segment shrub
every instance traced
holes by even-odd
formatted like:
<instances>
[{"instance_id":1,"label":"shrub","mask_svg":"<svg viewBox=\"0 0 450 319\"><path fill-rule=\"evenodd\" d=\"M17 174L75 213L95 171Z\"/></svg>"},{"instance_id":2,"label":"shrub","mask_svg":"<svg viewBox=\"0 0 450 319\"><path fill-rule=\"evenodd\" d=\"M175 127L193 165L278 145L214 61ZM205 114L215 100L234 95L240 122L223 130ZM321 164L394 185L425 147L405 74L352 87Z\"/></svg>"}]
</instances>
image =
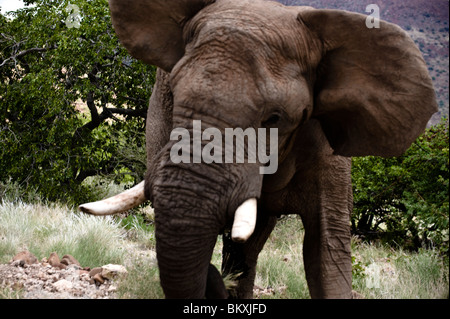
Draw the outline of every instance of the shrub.
<instances>
[{"instance_id":1,"label":"shrub","mask_svg":"<svg viewBox=\"0 0 450 319\"><path fill-rule=\"evenodd\" d=\"M48 200L60 200L77 203L94 199L90 186L82 183L87 177L110 174L116 176L115 180L119 182L139 182L145 169L145 157L136 156L135 148L144 151L144 131L146 112L156 69L131 58L118 40L112 27L107 0L27 0L35 7L27 7L7 15L0 14L0 121L0 181L6 183L11 179L27 189L32 188ZM67 23L69 13L66 9L69 4L78 6L81 19L80 27L76 28ZM141 172L134 176L128 172Z\"/></svg>"},{"instance_id":2,"label":"shrub","mask_svg":"<svg viewBox=\"0 0 450 319\"><path fill-rule=\"evenodd\" d=\"M416 140L403 156L392 158L366 157L353 159L352 173L354 196L354 209L352 217L352 232L369 239L378 238L403 246L415 249L424 246L439 246L442 252L448 252L449 204L449 143L448 120L444 118L439 125L427 129L425 133Z\"/></svg>"}]
</instances>

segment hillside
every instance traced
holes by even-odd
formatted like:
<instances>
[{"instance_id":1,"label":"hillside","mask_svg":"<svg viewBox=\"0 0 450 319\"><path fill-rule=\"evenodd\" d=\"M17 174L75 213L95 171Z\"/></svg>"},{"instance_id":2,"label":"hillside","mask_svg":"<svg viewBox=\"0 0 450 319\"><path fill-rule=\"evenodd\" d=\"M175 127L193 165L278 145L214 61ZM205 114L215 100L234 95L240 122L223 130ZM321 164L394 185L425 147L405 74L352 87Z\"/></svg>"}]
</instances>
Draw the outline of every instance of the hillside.
<instances>
[{"instance_id":1,"label":"hillside","mask_svg":"<svg viewBox=\"0 0 450 319\"><path fill-rule=\"evenodd\" d=\"M371 3L377 4L380 8L380 18L389 22L397 24L409 33L422 52L427 63L436 91L437 99L439 106L440 114L448 117L449 113L449 0L381 0L371 1L351 0L278 0L278 2L288 5L308 5L316 8L337 9L346 10L366 14L365 10L367 5ZM439 116L436 117L433 122L439 121Z\"/></svg>"}]
</instances>

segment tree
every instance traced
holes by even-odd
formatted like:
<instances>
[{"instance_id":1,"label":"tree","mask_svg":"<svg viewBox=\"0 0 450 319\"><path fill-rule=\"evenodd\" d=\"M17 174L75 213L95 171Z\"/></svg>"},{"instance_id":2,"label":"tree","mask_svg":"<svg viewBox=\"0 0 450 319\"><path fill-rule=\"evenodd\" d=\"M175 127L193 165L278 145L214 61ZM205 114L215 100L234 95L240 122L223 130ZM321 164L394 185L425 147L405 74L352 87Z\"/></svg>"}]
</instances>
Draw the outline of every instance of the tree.
<instances>
[{"instance_id":1,"label":"tree","mask_svg":"<svg viewBox=\"0 0 450 319\"><path fill-rule=\"evenodd\" d=\"M2 146L0 153L0 181L11 179L25 186L35 186L43 196L51 200L69 197L77 201L85 199L88 193L82 183L89 176L113 173L120 178L122 172L137 172L133 177L136 181L143 177L145 169L144 134L145 118L154 78L154 69L130 57L120 44L112 27L107 0L27 0L25 4L35 4L8 15L0 15L0 142ZM76 101L86 104L86 109L75 108ZM126 150L133 145L135 150Z\"/></svg>"},{"instance_id":2,"label":"tree","mask_svg":"<svg viewBox=\"0 0 450 319\"><path fill-rule=\"evenodd\" d=\"M430 128L421 136L414 143L403 156L392 158L366 157L353 159L352 175L354 194L354 209L352 217L352 232L369 238L380 237L416 249L422 246L434 245L448 253L449 215L449 142L448 120L443 119L440 124Z\"/></svg>"}]
</instances>

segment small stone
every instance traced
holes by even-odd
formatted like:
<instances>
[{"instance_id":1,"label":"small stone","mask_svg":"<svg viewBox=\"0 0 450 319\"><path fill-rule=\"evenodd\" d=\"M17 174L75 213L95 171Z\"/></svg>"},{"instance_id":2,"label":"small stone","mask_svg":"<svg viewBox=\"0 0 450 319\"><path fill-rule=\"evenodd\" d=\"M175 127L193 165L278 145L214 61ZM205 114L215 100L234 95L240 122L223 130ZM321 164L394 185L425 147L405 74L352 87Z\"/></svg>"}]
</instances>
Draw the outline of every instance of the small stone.
<instances>
[{"instance_id":1,"label":"small stone","mask_svg":"<svg viewBox=\"0 0 450 319\"><path fill-rule=\"evenodd\" d=\"M58 292L67 291L73 288L73 286L72 282L69 281L64 279L62 279L58 281L54 283L53 282L53 286Z\"/></svg>"},{"instance_id":2,"label":"small stone","mask_svg":"<svg viewBox=\"0 0 450 319\"><path fill-rule=\"evenodd\" d=\"M54 275L56 271L51 267L52 268L46 268L47 270L47 274L52 275L53 273Z\"/></svg>"},{"instance_id":3,"label":"small stone","mask_svg":"<svg viewBox=\"0 0 450 319\"><path fill-rule=\"evenodd\" d=\"M72 271L77 271L81 269L81 267L75 264L69 264L66 268L67 270Z\"/></svg>"},{"instance_id":4,"label":"small stone","mask_svg":"<svg viewBox=\"0 0 450 319\"><path fill-rule=\"evenodd\" d=\"M106 279L112 280L113 279L119 278L126 277L128 273L125 267L121 265L107 264L109 265L102 266L102 271L101 275Z\"/></svg>"},{"instance_id":5,"label":"small stone","mask_svg":"<svg viewBox=\"0 0 450 319\"><path fill-rule=\"evenodd\" d=\"M62 259L61 258L61 263L66 265L67 266L73 264L77 265L77 266L81 267L80 263L71 255L64 255Z\"/></svg>"},{"instance_id":6,"label":"small stone","mask_svg":"<svg viewBox=\"0 0 450 319\"><path fill-rule=\"evenodd\" d=\"M55 267L59 268L59 266L60 262L61 262L59 257L57 253L56 252L52 252L49 257L48 259L48 263L53 267Z\"/></svg>"},{"instance_id":7,"label":"small stone","mask_svg":"<svg viewBox=\"0 0 450 319\"><path fill-rule=\"evenodd\" d=\"M89 274L92 278L93 277L97 274L102 272L102 267L97 267L93 268L92 270L90 270Z\"/></svg>"},{"instance_id":8,"label":"small stone","mask_svg":"<svg viewBox=\"0 0 450 319\"><path fill-rule=\"evenodd\" d=\"M68 266L64 265L66 264L60 263L56 266L54 267L57 268L61 270L67 269L65 268Z\"/></svg>"},{"instance_id":9,"label":"small stone","mask_svg":"<svg viewBox=\"0 0 450 319\"><path fill-rule=\"evenodd\" d=\"M105 280L100 273L98 273L93 276L94 281L100 284L103 284Z\"/></svg>"},{"instance_id":10,"label":"small stone","mask_svg":"<svg viewBox=\"0 0 450 319\"><path fill-rule=\"evenodd\" d=\"M13 257L13 261L21 260L26 264L30 265L38 262L37 258L30 252L28 251L22 251Z\"/></svg>"},{"instance_id":11,"label":"small stone","mask_svg":"<svg viewBox=\"0 0 450 319\"><path fill-rule=\"evenodd\" d=\"M113 285L112 285L106 290L109 292L116 292L117 291L117 287Z\"/></svg>"},{"instance_id":12,"label":"small stone","mask_svg":"<svg viewBox=\"0 0 450 319\"><path fill-rule=\"evenodd\" d=\"M25 265L25 261L23 260L13 260L11 263L12 266L17 267L23 267Z\"/></svg>"}]
</instances>

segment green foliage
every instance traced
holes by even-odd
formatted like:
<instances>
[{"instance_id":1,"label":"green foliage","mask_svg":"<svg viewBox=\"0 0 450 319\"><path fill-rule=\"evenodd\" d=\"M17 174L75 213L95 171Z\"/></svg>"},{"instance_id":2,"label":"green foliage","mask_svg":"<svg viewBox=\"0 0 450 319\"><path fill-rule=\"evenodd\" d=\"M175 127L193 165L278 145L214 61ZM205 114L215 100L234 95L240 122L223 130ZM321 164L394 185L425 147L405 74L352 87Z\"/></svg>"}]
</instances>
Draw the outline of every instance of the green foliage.
<instances>
[{"instance_id":1,"label":"green foliage","mask_svg":"<svg viewBox=\"0 0 450 319\"><path fill-rule=\"evenodd\" d=\"M355 256L352 256L352 278L359 278L357 279L364 278L365 276L365 267L362 263L362 262L358 260Z\"/></svg>"},{"instance_id":2,"label":"green foliage","mask_svg":"<svg viewBox=\"0 0 450 319\"><path fill-rule=\"evenodd\" d=\"M353 159L353 166L352 173L354 193L354 209L352 219L352 229L355 234L363 235L369 238L380 237L392 243L416 249L422 246L432 246L440 247L443 253L448 251L449 217L449 143L448 120L443 119L439 125L426 130L406 152L403 156L392 158L366 157Z\"/></svg>"},{"instance_id":3,"label":"green foliage","mask_svg":"<svg viewBox=\"0 0 450 319\"><path fill-rule=\"evenodd\" d=\"M18 183L11 180L11 179L5 182L0 181L0 203L7 201L15 203L21 201L28 203L41 203L42 199L35 188L32 187L28 189L24 190Z\"/></svg>"},{"instance_id":4,"label":"green foliage","mask_svg":"<svg viewBox=\"0 0 450 319\"><path fill-rule=\"evenodd\" d=\"M154 227L152 221L148 221L143 214L130 214L130 215L121 219L120 221L123 228L129 230L136 229L140 229L146 232L152 232L154 231Z\"/></svg>"},{"instance_id":5,"label":"green foliage","mask_svg":"<svg viewBox=\"0 0 450 319\"><path fill-rule=\"evenodd\" d=\"M76 202L91 199L90 188L82 183L89 176L110 174L116 176L116 182L137 181L142 178L145 168L144 135L145 117L148 100L154 80L154 68L143 64L131 58L120 44L112 27L107 0L32 0L25 3L33 3L35 7L27 7L7 16L0 14L0 117L0 181L14 180L24 187L34 187L44 198ZM69 23L74 12L66 9L70 3L79 7L80 27L76 28ZM137 175L123 176L133 171Z\"/></svg>"}]
</instances>

